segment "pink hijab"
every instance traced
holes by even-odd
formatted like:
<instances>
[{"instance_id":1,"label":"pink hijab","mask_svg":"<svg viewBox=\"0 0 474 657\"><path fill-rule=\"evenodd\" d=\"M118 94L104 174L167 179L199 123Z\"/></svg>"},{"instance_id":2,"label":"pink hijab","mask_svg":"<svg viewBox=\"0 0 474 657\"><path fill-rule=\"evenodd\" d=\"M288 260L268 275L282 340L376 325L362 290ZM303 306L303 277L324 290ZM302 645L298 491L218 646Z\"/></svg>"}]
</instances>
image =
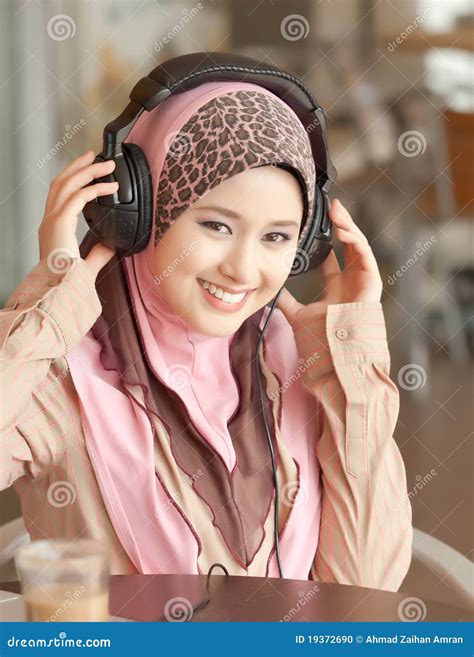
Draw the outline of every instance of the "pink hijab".
<instances>
[{"instance_id":1,"label":"pink hijab","mask_svg":"<svg viewBox=\"0 0 474 657\"><path fill-rule=\"evenodd\" d=\"M153 255L159 238L180 212L233 172L221 172L203 188L190 187L191 194L182 199L159 185L170 180L169 159L170 135L178 135L189 119L209 101L240 90L257 91L278 105L295 127L299 121L290 108L269 91L250 83L219 82L206 84L170 98L154 111L142 114L126 141L139 145L147 157L153 184L154 236L143 251L121 260L131 303L148 363L157 379L180 398L192 424L219 456L229 474L233 474L237 465L235 440L229 431L229 423L239 407L239 387L232 371L230 352L236 336L217 338L197 333L175 314L162 297L153 272ZM87 446L104 502L119 539L139 573L198 573L197 557L201 549L199 537L178 508L161 520L156 510L169 503L170 496L154 467L154 431L141 403L124 387L119 365L91 330L66 357L79 398ZM299 465L301 498L294 506L281 535L280 547L285 576L307 578L317 543L320 514L319 469L315 458L308 457L308 440L315 439L304 418L314 416L316 402L299 383L285 394L286 407L281 418L282 435L293 436L292 455ZM267 152L256 153L254 162L247 160L240 170L268 163L271 149L279 155L278 160L298 170L306 187L306 219L313 209L314 165L307 136L300 123L301 138L296 152L285 135L275 136ZM264 340L266 364L281 381L291 378L298 363L292 330L281 312L275 310ZM269 561L267 574L278 576L275 555ZM270 309L265 307L258 316L262 327ZM258 439L268 451L264 433ZM304 219L300 236L308 229ZM121 350L128 348L122 341Z\"/></svg>"}]
</instances>

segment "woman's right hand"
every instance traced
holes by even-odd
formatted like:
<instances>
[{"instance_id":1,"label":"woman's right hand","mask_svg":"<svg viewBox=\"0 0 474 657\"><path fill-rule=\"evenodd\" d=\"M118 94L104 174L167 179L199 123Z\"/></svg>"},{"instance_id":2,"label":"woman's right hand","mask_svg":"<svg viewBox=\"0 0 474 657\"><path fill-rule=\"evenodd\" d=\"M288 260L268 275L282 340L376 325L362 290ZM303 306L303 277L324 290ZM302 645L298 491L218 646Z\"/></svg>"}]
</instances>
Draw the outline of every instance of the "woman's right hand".
<instances>
[{"instance_id":1,"label":"woman's right hand","mask_svg":"<svg viewBox=\"0 0 474 657\"><path fill-rule=\"evenodd\" d=\"M80 258L79 246L76 235L78 215L83 209L87 202L91 201L100 196L110 195L118 189L118 182L105 182L87 185L94 180L109 174L115 169L115 161L109 160L92 164L95 158L94 151L90 150L66 166L51 183L46 203L44 216L38 230L38 235L40 250L40 259L51 257L52 263L56 257L58 262L66 258ZM93 247L84 260L89 268L94 280L104 265L115 255L115 251L104 244L100 243Z\"/></svg>"}]
</instances>

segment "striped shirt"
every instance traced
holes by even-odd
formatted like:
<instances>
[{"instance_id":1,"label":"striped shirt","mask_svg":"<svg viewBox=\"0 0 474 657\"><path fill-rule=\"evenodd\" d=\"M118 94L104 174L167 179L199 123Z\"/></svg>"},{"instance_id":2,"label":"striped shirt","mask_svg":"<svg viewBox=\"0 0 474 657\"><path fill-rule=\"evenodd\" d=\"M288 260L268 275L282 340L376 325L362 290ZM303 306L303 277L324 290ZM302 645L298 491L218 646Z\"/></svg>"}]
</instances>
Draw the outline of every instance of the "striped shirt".
<instances>
[{"instance_id":1,"label":"striped shirt","mask_svg":"<svg viewBox=\"0 0 474 657\"><path fill-rule=\"evenodd\" d=\"M324 412L314 417L314 448L321 474L321 516L318 541L307 579L397 591L411 562L412 534L412 512L408 495L405 467L393 435L399 412L399 393L390 376L390 361L382 303L357 302L329 305L327 315L309 325L294 327L295 343L300 362L308 363L303 375L305 388L314 398L314 404ZM138 572L116 534L97 483L85 440L78 397L65 356L88 332L102 311L94 280L83 259L77 259L76 266L61 275L51 272L43 258L10 296L0 314L1 392L2 398L0 434L0 490L13 484L20 497L25 525L32 540L58 537L107 539L114 547L111 574L130 574ZM200 528L200 514L193 515L197 535L205 537L199 565L202 572L215 560L225 564L231 574L262 576L268 575L268 557L273 547L273 533L270 526L274 513L268 513L269 530L252 564L246 570L233 560L215 526L208 522ZM155 449L155 468L166 455L161 449ZM317 351L318 359L310 358Z\"/></svg>"}]
</instances>

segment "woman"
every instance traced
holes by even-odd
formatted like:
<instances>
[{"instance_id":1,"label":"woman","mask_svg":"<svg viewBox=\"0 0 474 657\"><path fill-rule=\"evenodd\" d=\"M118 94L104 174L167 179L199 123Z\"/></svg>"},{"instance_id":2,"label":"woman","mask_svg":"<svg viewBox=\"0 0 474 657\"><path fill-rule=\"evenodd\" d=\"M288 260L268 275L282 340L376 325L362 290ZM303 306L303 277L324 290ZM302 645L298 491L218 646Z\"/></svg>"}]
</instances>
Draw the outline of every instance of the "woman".
<instances>
[{"instance_id":1,"label":"woman","mask_svg":"<svg viewBox=\"0 0 474 657\"><path fill-rule=\"evenodd\" d=\"M258 354L256 340L268 314L266 306L285 283L312 210L315 170L307 134L293 111L272 93L254 83L212 82L172 97L139 119L127 140L143 149L152 172L154 234L144 251L120 260L104 245L76 244L77 215L88 200L117 191L114 183L86 184L113 171L113 162L93 164L91 151L70 164L52 184L39 234L41 260L7 302L2 321L5 410L2 436L5 444L2 488L14 484L21 498L25 523L32 539L56 536L106 538L114 544L112 573L206 573L213 562L223 563L232 575L279 576L273 538L274 489L253 363L259 357L280 489L279 522L280 555L284 576L398 590L411 560L411 514L403 462L392 435L398 415L398 390L389 377L390 361L381 302L382 282L369 244L341 203L335 201L329 214L344 249L345 266L342 272L333 251L321 267L325 289L321 300L304 307L284 289Z\"/></svg>"}]
</instances>

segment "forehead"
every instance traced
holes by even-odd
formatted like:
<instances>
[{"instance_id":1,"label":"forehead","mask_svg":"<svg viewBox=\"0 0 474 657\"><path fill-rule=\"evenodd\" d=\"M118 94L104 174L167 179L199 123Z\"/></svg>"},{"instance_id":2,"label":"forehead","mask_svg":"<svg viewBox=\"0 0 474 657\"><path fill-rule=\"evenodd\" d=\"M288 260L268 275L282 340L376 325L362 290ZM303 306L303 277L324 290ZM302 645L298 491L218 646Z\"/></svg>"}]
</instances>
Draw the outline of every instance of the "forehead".
<instances>
[{"instance_id":1,"label":"forehead","mask_svg":"<svg viewBox=\"0 0 474 657\"><path fill-rule=\"evenodd\" d=\"M243 215L258 215L263 220L267 217L271 219L292 219L301 220L303 205L303 192L297 178L289 172L280 168L269 166L264 166L247 170L227 179L212 189L199 199L190 209L195 210L213 205L221 206Z\"/></svg>"}]
</instances>

